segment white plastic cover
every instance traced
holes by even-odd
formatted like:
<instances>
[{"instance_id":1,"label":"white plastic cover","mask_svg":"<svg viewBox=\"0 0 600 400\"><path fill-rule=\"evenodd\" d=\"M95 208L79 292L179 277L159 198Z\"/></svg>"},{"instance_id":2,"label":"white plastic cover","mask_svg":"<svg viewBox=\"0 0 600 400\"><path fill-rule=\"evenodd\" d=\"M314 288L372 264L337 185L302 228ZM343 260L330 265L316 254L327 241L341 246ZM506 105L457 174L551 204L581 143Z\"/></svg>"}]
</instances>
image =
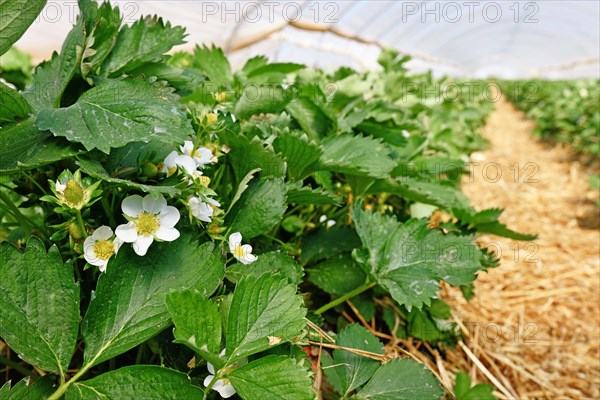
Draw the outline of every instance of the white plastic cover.
<instances>
[{"instance_id":1,"label":"white plastic cover","mask_svg":"<svg viewBox=\"0 0 600 400\"><path fill-rule=\"evenodd\" d=\"M600 0L542 1L379 1L373 0L351 1L336 0L310 1L202 1L198 0L176 1L143 0L139 1L120 0L111 2L120 6L126 22L132 22L146 14L157 14L177 25L185 26L189 34L188 43L178 49L188 49L200 43L214 43L227 51L235 67L239 67L248 58L262 53L274 61L289 61L327 68L347 65L355 69L376 68L378 55L382 47L391 47L414 57L409 66L416 71L431 69L438 75L447 74L471 77L489 77L518 78L545 77L549 78L600 77ZM16 46L35 56L36 61L50 57L51 51L58 50L77 15L77 1L50 1L38 19Z\"/></svg>"}]
</instances>

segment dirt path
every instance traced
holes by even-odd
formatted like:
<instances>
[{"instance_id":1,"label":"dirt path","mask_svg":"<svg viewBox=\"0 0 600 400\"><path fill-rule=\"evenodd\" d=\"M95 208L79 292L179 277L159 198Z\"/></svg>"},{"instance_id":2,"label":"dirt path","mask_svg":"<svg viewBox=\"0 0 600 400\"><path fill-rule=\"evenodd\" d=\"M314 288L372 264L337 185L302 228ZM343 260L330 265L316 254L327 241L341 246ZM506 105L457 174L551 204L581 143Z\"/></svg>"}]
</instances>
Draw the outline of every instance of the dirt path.
<instances>
[{"instance_id":1,"label":"dirt path","mask_svg":"<svg viewBox=\"0 0 600 400\"><path fill-rule=\"evenodd\" d=\"M502 207L506 209L501 220L515 230L540 235L533 244L494 237L481 237L482 242L494 242L501 253L501 266L480 277L476 283L476 298L468 305L455 290L447 293L456 310L455 315L470 332L466 344L513 398L528 399L600 399L600 260L600 233L597 227L580 227L582 219L598 213L590 201L594 194L588 189L586 172L577 162L573 162L567 148L550 148L538 142L530 132L534 125L508 103L501 100L482 133L491 141L490 150L473 155L473 161L480 163L472 168L473 177L464 182L463 189L477 208ZM476 375L479 381L486 380L481 372L460 347L448 354L449 365L456 363Z\"/></svg>"}]
</instances>

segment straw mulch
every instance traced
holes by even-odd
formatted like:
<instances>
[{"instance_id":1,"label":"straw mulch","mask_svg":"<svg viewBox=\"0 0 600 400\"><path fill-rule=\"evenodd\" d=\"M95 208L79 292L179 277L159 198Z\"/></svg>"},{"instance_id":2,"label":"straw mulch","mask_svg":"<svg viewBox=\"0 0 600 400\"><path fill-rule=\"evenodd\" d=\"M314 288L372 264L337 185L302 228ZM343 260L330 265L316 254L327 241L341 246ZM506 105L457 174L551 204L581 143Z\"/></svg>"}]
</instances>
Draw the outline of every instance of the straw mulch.
<instances>
[{"instance_id":1,"label":"straw mulch","mask_svg":"<svg viewBox=\"0 0 600 400\"><path fill-rule=\"evenodd\" d=\"M494 244L501 254L501 266L480 276L476 284L476 296L469 305L457 290L446 289L443 297L453 305L455 319L463 329L466 339L433 366L442 377L461 370L468 371L478 381L493 382L499 398L524 399L600 399L600 233L598 229L598 211L592 201L599 194L588 189L587 176L591 171L573 159L572 151L563 147L550 147L537 141L530 133L534 125L508 103L500 101L482 133L492 142L489 151L473 155L473 160L481 164L472 168L473 177L465 180L462 188L478 208L501 207L506 209L502 219L508 226L520 232L537 233L540 237L531 244L491 236L481 237L481 241ZM495 174L501 167L502 176ZM451 379L446 378L447 387Z\"/></svg>"}]
</instances>

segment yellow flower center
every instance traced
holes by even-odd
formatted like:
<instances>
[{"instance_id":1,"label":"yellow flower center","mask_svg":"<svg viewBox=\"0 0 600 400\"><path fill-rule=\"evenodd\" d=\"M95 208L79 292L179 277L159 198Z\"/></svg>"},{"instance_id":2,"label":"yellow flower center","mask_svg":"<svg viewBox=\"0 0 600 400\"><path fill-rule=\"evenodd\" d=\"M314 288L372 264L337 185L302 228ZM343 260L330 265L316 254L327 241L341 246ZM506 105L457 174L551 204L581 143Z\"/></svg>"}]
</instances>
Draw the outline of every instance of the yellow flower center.
<instances>
[{"instance_id":1,"label":"yellow flower center","mask_svg":"<svg viewBox=\"0 0 600 400\"><path fill-rule=\"evenodd\" d=\"M208 176L203 176L205 175L201 176L200 175L200 180L201 184L207 187L209 186L211 180L210 179Z\"/></svg>"},{"instance_id":2,"label":"yellow flower center","mask_svg":"<svg viewBox=\"0 0 600 400\"><path fill-rule=\"evenodd\" d=\"M104 260L108 260L114 253L114 245L112 241L108 240L100 240L95 243L93 248L95 254L97 258Z\"/></svg>"},{"instance_id":3,"label":"yellow flower center","mask_svg":"<svg viewBox=\"0 0 600 400\"><path fill-rule=\"evenodd\" d=\"M212 113L209 113L202 116L205 118L206 118L206 126L209 126L217 122L218 118L216 114Z\"/></svg>"},{"instance_id":4,"label":"yellow flower center","mask_svg":"<svg viewBox=\"0 0 600 400\"><path fill-rule=\"evenodd\" d=\"M236 258L242 258L246 256L245 252L241 245L237 245L234 249L233 254Z\"/></svg>"},{"instance_id":5,"label":"yellow flower center","mask_svg":"<svg viewBox=\"0 0 600 400\"><path fill-rule=\"evenodd\" d=\"M79 183L72 179L67 182L66 187L63 192L63 196L65 200L70 206L75 207L79 205L83 202L85 196L83 187Z\"/></svg>"},{"instance_id":6,"label":"yellow flower center","mask_svg":"<svg viewBox=\"0 0 600 400\"><path fill-rule=\"evenodd\" d=\"M144 211L137 216L136 226L138 234L144 236L151 235L159 229L160 225L158 217L155 215L146 211Z\"/></svg>"}]
</instances>

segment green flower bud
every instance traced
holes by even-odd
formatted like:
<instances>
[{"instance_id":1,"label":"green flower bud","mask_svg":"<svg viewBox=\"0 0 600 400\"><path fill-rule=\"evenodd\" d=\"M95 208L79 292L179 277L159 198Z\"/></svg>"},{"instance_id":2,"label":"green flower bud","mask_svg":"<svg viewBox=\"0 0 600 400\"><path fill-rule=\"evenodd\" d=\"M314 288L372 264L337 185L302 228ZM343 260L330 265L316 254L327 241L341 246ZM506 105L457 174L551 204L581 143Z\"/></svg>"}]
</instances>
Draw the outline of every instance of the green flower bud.
<instances>
[{"instance_id":1,"label":"green flower bud","mask_svg":"<svg viewBox=\"0 0 600 400\"><path fill-rule=\"evenodd\" d=\"M71 236L76 240L82 239L85 237L84 234L79 226L80 225L76 222L72 222L68 227L68 231Z\"/></svg>"},{"instance_id":2,"label":"green flower bud","mask_svg":"<svg viewBox=\"0 0 600 400\"><path fill-rule=\"evenodd\" d=\"M145 161L141 166L141 175L150 178L154 178L158 175L159 171L158 166L148 161Z\"/></svg>"}]
</instances>

